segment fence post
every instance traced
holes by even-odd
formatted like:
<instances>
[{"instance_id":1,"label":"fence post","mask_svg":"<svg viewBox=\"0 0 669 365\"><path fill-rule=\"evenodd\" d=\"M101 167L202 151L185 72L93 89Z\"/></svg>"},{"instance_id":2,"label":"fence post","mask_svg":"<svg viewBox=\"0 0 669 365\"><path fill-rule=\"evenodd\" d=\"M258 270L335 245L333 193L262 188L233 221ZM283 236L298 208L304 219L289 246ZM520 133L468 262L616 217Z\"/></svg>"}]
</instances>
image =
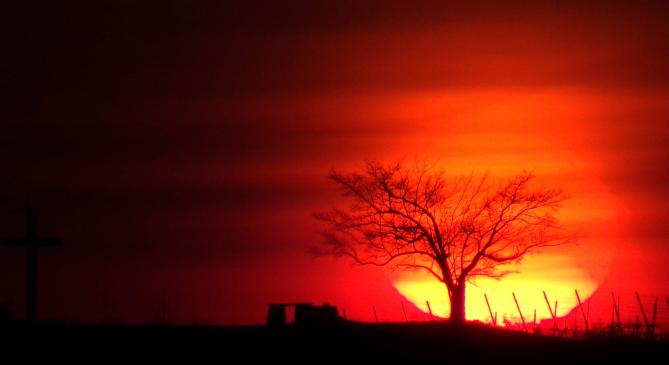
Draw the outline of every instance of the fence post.
<instances>
[{"instance_id":1,"label":"fence post","mask_svg":"<svg viewBox=\"0 0 669 365\"><path fill-rule=\"evenodd\" d=\"M405 310L404 301L402 300L400 300L400 302L403 314L404 314L405 321L408 322L408 318Z\"/></svg>"},{"instance_id":2,"label":"fence post","mask_svg":"<svg viewBox=\"0 0 669 365\"><path fill-rule=\"evenodd\" d=\"M492 323L494 323L493 324L495 328L497 323L496 320L496 314L493 318L493 315L489 301L486 293L484 293L484 297L488 308Z\"/></svg>"},{"instance_id":3,"label":"fence post","mask_svg":"<svg viewBox=\"0 0 669 365\"><path fill-rule=\"evenodd\" d=\"M514 300L522 322L523 330L526 331L526 325L524 317L521 310L517 299L514 292L512 292L512 295Z\"/></svg>"},{"instance_id":4,"label":"fence post","mask_svg":"<svg viewBox=\"0 0 669 365\"><path fill-rule=\"evenodd\" d=\"M657 310L658 302L658 297L656 297L656 298L653 309L653 313L651 329L651 338L654 338L655 329L656 321Z\"/></svg>"},{"instance_id":5,"label":"fence post","mask_svg":"<svg viewBox=\"0 0 669 365\"><path fill-rule=\"evenodd\" d=\"M614 314L615 314L615 318L617 322L618 326L620 326L620 315L619 311L620 301L619 297L617 301L616 302L616 298L613 292L610 294L612 295Z\"/></svg>"},{"instance_id":6,"label":"fence post","mask_svg":"<svg viewBox=\"0 0 669 365\"><path fill-rule=\"evenodd\" d=\"M377 313L376 309L374 305L372 305L373 309L373 311L376 323L380 322L379 321L377 314Z\"/></svg>"},{"instance_id":7,"label":"fence post","mask_svg":"<svg viewBox=\"0 0 669 365\"><path fill-rule=\"evenodd\" d=\"M434 321L434 316L430 305L429 300L426 300L426 302L429 312L431 320L432 321Z\"/></svg>"},{"instance_id":8,"label":"fence post","mask_svg":"<svg viewBox=\"0 0 669 365\"><path fill-rule=\"evenodd\" d=\"M616 296L612 291L611 294L613 302L613 311L612 315L613 319L611 321L615 323L616 335L623 333L622 332L622 326L620 316L620 296L616 301ZM613 324L612 327L613 329Z\"/></svg>"},{"instance_id":9,"label":"fence post","mask_svg":"<svg viewBox=\"0 0 669 365\"><path fill-rule=\"evenodd\" d=\"M550 303L547 297L547 295L544 290L543 293L545 300L554 323L554 328L557 329L558 327L556 316L556 315L550 305ZM557 306L557 301L556 303L556 308Z\"/></svg>"},{"instance_id":10,"label":"fence post","mask_svg":"<svg viewBox=\"0 0 669 365\"><path fill-rule=\"evenodd\" d=\"M558 313L558 300L555 300L554 311L555 316L557 317Z\"/></svg>"},{"instance_id":11,"label":"fence post","mask_svg":"<svg viewBox=\"0 0 669 365\"><path fill-rule=\"evenodd\" d=\"M589 330L588 317L587 317L580 298L578 291L575 288L575 294L577 298L579 306L581 310L584 320L585 328L587 333Z\"/></svg>"},{"instance_id":12,"label":"fence post","mask_svg":"<svg viewBox=\"0 0 669 365\"><path fill-rule=\"evenodd\" d=\"M635 292L636 296L642 315L646 329L647 334L650 333L650 327L648 319L646 315L645 310L642 304L639 293L637 292Z\"/></svg>"}]
</instances>

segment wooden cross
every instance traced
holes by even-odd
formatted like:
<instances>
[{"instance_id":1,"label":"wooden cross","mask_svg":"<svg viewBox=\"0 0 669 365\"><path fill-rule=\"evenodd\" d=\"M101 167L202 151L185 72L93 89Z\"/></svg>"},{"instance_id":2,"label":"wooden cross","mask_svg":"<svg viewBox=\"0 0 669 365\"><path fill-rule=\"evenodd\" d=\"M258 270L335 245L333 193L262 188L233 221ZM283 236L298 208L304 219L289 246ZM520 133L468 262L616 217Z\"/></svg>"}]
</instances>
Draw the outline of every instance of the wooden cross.
<instances>
[{"instance_id":1,"label":"wooden cross","mask_svg":"<svg viewBox=\"0 0 669 365\"><path fill-rule=\"evenodd\" d=\"M62 246L62 240L55 238L41 238L37 236L38 224L38 212L29 205L26 205L26 238L12 238L0 239L0 245L25 247L26 251L26 262L25 266L26 284L26 319L34 322L37 318L37 269L38 247L51 247Z\"/></svg>"}]
</instances>

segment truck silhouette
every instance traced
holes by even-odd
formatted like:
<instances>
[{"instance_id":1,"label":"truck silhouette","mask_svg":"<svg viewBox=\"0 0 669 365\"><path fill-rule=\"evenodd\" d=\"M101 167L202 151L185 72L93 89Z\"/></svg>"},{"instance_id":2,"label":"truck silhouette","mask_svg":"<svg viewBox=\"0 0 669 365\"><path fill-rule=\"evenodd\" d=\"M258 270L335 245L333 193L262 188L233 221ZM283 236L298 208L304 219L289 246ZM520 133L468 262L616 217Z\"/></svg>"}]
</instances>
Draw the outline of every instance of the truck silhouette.
<instances>
[{"instance_id":1,"label":"truck silhouette","mask_svg":"<svg viewBox=\"0 0 669 365\"><path fill-rule=\"evenodd\" d=\"M320 306L313 305L312 303L283 303L279 304L270 304L268 308L267 317L267 325L271 327L276 327L288 324L287 311L289 307L294 307L294 323L298 325L310 325L317 324L332 323L340 320L337 307L326 303Z\"/></svg>"}]
</instances>

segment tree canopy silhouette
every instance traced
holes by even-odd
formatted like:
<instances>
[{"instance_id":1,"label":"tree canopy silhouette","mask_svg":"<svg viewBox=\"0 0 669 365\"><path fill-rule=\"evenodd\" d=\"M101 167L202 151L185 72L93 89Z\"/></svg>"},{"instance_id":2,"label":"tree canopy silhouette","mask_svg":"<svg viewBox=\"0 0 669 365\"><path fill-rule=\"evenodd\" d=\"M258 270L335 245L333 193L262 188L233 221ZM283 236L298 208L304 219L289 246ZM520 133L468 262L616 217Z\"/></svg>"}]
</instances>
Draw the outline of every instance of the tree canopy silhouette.
<instances>
[{"instance_id":1,"label":"tree canopy silhouette","mask_svg":"<svg viewBox=\"0 0 669 365\"><path fill-rule=\"evenodd\" d=\"M425 270L446 285L450 300L451 320L458 323L465 321L465 289L467 281L477 276L500 278L510 272L503 265L521 260L525 254L537 248L563 244L572 240L573 236L566 234L555 216L565 197L560 189L531 188L530 184L534 176L530 173L523 173L503 183L491 181L488 174L449 178L444 171L425 163L418 163L410 166L400 163L385 163L369 160L362 171L344 174L332 169L329 178L339 187L351 203L345 208L335 208L327 212L317 213L316 217L326 223L324 245L319 247L318 253L350 257L356 264Z\"/></svg>"}]
</instances>

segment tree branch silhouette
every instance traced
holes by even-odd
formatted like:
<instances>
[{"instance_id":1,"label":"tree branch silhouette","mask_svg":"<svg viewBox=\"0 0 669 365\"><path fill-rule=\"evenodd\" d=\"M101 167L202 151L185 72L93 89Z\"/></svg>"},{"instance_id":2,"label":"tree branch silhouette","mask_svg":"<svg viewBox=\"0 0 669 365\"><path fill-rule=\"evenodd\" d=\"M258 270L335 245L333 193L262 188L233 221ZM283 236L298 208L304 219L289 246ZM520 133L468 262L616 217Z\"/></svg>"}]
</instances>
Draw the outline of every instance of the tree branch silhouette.
<instances>
[{"instance_id":1,"label":"tree branch silhouette","mask_svg":"<svg viewBox=\"0 0 669 365\"><path fill-rule=\"evenodd\" d=\"M477 276L500 278L509 273L503 266L521 260L529 252L541 247L560 245L573 241L576 237L565 233L555 217L565 197L560 189L530 188L534 174L525 172L502 184L490 182L489 175L448 178L444 171L426 163L419 163L409 166L398 163L384 163L372 160L366 162L363 172L342 173L333 169L328 176L341 190L350 203L346 208L336 208L314 215L326 224L323 234L325 241L317 253L323 255L347 256L360 265L388 266L393 269L416 269L426 271L446 285L450 298L452 320L460 322L465 320L464 302L466 282Z\"/></svg>"}]
</instances>

